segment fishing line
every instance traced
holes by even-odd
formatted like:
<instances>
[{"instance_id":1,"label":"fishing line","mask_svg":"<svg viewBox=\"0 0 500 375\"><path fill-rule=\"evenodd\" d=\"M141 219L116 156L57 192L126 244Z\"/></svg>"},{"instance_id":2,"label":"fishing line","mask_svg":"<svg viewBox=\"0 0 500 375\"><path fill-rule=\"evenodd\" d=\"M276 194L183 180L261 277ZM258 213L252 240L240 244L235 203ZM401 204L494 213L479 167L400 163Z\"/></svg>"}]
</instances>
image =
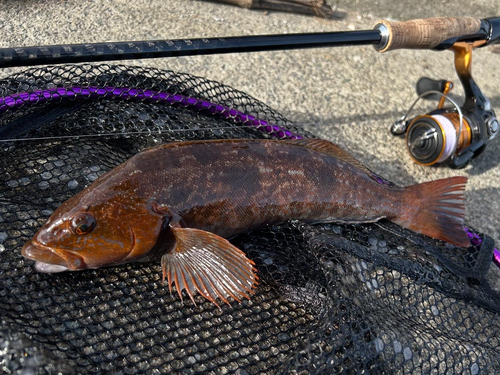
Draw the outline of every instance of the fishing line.
<instances>
[{"instance_id":1,"label":"fishing line","mask_svg":"<svg viewBox=\"0 0 500 375\"><path fill-rule=\"evenodd\" d=\"M249 128L258 130L259 128L255 126L251 125L243 125L239 126L214 127L210 128L188 129L175 129L152 131L123 132L115 133L96 133L92 134L70 135L64 136L42 137L15 138L11 139L0 139L0 142L12 142L27 141L48 140L71 139L86 138L109 137L119 136L136 135L145 135L160 134L180 132L196 132L200 131L221 130L228 130L238 128ZM288 138L287 136L282 138Z\"/></svg>"},{"instance_id":2,"label":"fishing line","mask_svg":"<svg viewBox=\"0 0 500 375\"><path fill-rule=\"evenodd\" d=\"M30 200L21 199L3 198L4 197L0 198L0 203L4 205L16 205L37 207L41 210L47 210L48 203L37 203ZM46 215L45 216L49 217L52 212L51 210L51 213Z\"/></svg>"},{"instance_id":3,"label":"fishing line","mask_svg":"<svg viewBox=\"0 0 500 375\"><path fill-rule=\"evenodd\" d=\"M422 245L421 243L417 242L411 238L406 235L404 235L381 224L377 222L374 222L373 224L378 227L382 230L387 232L393 235L404 239L407 240L415 245Z\"/></svg>"}]
</instances>

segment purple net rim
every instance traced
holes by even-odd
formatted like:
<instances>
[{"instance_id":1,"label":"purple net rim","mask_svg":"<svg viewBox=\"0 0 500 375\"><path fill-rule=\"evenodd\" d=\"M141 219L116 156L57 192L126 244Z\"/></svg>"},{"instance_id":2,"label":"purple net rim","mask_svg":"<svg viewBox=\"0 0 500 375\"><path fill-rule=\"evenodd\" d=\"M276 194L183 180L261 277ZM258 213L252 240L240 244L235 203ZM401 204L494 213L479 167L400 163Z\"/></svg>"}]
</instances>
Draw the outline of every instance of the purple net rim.
<instances>
[{"instance_id":1,"label":"purple net rim","mask_svg":"<svg viewBox=\"0 0 500 375\"><path fill-rule=\"evenodd\" d=\"M215 115L225 118L231 118L237 123L248 126L254 126L259 130L273 137L291 139L301 139L301 136L277 125L264 120L258 119L254 116L244 113L239 110L208 101L182 95L159 91L125 87L89 87L73 87L69 88L59 87L13 94L5 97L0 97L0 114L9 110L13 110L28 106L40 104L53 101L99 98L116 98L130 100L135 100L163 104L178 105L202 111L206 111Z\"/></svg>"}]
</instances>

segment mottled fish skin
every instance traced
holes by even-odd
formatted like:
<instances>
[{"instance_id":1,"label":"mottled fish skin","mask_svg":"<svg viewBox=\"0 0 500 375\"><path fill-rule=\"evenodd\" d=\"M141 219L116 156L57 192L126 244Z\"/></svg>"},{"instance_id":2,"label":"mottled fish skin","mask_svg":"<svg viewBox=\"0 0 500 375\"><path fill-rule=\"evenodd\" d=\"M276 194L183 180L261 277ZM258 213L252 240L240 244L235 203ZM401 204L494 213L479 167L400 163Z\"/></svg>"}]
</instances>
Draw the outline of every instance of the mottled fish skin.
<instances>
[{"instance_id":1,"label":"mottled fish skin","mask_svg":"<svg viewBox=\"0 0 500 375\"><path fill-rule=\"evenodd\" d=\"M187 227L199 228L227 238L263 225L283 222L290 219L317 221L327 220L368 221L385 216L389 217L403 207L397 204L401 189L380 184L352 165L334 157L310 149L279 141L243 140L188 142L160 146L141 153L126 162L119 175L110 184L119 183L125 191L136 189L136 196L149 197L159 203L167 205L183 219Z\"/></svg>"}]
</instances>

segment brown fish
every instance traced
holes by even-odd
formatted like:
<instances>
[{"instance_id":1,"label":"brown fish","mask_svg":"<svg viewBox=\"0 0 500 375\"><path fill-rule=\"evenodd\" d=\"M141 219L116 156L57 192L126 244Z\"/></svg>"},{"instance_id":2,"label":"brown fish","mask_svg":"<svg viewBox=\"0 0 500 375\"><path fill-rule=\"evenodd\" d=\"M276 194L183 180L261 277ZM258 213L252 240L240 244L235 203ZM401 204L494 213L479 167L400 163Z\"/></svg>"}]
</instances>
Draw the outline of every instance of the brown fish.
<instances>
[{"instance_id":1,"label":"brown fish","mask_svg":"<svg viewBox=\"0 0 500 375\"><path fill-rule=\"evenodd\" d=\"M22 250L23 256L37 261L36 268L42 272L91 269L107 266L147 260L162 254L163 279L167 278L170 290L174 283L179 294L185 288L192 301L195 290L214 303L218 297L228 304L228 295L238 301L249 297L258 281L254 264L245 254L225 239L261 226L293 219L315 222L372 222L385 218L414 231L461 246L468 246L469 242L463 228L465 177L455 177L402 188L380 184L368 169L334 144L323 140L305 139L301 140L223 140L170 143L143 151L101 177L87 188L61 205Z\"/></svg>"}]
</instances>

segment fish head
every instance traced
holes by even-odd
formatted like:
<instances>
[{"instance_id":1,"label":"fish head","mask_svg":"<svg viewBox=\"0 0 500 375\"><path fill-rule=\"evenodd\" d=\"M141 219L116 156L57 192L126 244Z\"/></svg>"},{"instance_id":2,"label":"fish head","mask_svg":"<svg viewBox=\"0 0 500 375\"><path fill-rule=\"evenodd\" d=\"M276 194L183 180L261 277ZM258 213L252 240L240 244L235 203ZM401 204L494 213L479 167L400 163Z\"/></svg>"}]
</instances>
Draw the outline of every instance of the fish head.
<instances>
[{"instance_id":1,"label":"fish head","mask_svg":"<svg viewBox=\"0 0 500 375\"><path fill-rule=\"evenodd\" d=\"M30 241L25 244L22 250L22 255L27 258L36 261L35 268L41 272L51 273L92 269L146 259L149 251L154 247L162 229L164 218L151 210L147 202L138 201L121 194L110 198L88 204L83 202L87 201L76 196L62 204L51 216Z\"/></svg>"}]
</instances>

